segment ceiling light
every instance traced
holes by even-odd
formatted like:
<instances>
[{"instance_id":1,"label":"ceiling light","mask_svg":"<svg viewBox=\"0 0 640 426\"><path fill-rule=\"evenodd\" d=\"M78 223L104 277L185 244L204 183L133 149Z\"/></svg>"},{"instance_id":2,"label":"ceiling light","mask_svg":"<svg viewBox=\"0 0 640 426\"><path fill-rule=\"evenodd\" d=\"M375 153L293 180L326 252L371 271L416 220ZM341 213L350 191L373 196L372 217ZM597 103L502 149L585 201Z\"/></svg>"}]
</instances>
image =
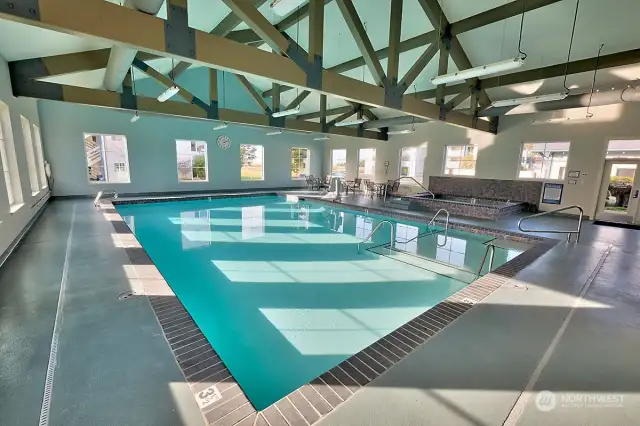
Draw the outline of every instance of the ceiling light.
<instances>
[{"instance_id":1,"label":"ceiling light","mask_svg":"<svg viewBox=\"0 0 640 426\"><path fill-rule=\"evenodd\" d=\"M367 121L365 118L359 118L354 120L348 121L344 121L336 123L335 124L336 127L343 127L347 126L358 125L363 123Z\"/></svg>"},{"instance_id":2,"label":"ceiling light","mask_svg":"<svg viewBox=\"0 0 640 426\"><path fill-rule=\"evenodd\" d=\"M520 98L495 101L490 105L493 107L499 107L512 106L530 103L535 103L553 101L565 99L569 93L557 93L553 94L534 96Z\"/></svg>"},{"instance_id":3,"label":"ceiling light","mask_svg":"<svg viewBox=\"0 0 640 426\"><path fill-rule=\"evenodd\" d=\"M507 71L521 67L524 63L524 59L520 57L516 57L511 59L482 66L468 69L434 77L431 81L432 84L437 85L461 81L476 77Z\"/></svg>"},{"instance_id":4,"label":"ceiling light","mask_svg":"<svg viewBox=\"0 0 640 426\"><path fill-rule=\"evenodd\" d=\"M289 109L272 113L272 117L276 118L291 115L299 114L300 112L300 107L295 107L297 108Z\"/></svg>"},{"instance_id":5,"label":"ceiling light","mask_svg":"<svg viewBox=\"0 0 640 426\"><path fill-rule=\"evenodd\" d=\"M322 135L324 136L319 136L314 138L313 140L316 141L330 140L331 139L330 136L326 135Z\"/></svg>"},{"instance_id":6,"label":"ceiling light","mask_svg":"<svg viewBox=\"0 0 640 426\"><path fill-rule=\"evenodd\" d=\"M270 9L276 14L280 16L285 16L303 4L307 0L272 0L270 4Z\"/></svg>"},{"instance_id":7,"label":"ceiling light","mask_svg":"<svg viewBox=\"0 0 640 426\"><path fill-rule=\"evenodd\" d=\"M166 101L178 93L180 90L174 83L173 85L166 90L166 91L161 94L157 98L159 102L164 102Z\"/></svg>"},{"instance_id":8,"label":"ceiling light","mask_svg":"<svg viewBox=\"0 0 640 426\"><path fill-rule=\"evenodd\" d=\"M222 123L214 127L213 126L213 130L220 130L224 129L228 127L228 124L226 122L222 122Z\"/></svg>"},{"instance_id":9,"label":"ceiling light","mask_svg":"<svg viewBox=\"0 0 640 426\"><path fill-rule=\"evenodd\" d=\"M413 133L415 132L415 129L402 129L404 130L400 130L388 131L387 134L390 135L401 135Z\"/></svg>"},{"instance_id":10,"label":"ceiling light","mask_svg":"<svg viewBox=\"0 0 640 426\"><path fill-rule=\"evenodd\" d=\"M134 123L140 119L140 116L138 111L136 111L134 115L131 119L130 122Z\"/></svg>"},{"instance_id":11,"label":"ceiling light","mask_svg":"<svg viewBox=\"0 0 640 426\"><path fill-rule=\"evenodd\" d=\"M268 132L267 131L266 136L270 136L279 135L283 133L282 130L278 130L276 131Z\"/></svg>"}]
</instances>

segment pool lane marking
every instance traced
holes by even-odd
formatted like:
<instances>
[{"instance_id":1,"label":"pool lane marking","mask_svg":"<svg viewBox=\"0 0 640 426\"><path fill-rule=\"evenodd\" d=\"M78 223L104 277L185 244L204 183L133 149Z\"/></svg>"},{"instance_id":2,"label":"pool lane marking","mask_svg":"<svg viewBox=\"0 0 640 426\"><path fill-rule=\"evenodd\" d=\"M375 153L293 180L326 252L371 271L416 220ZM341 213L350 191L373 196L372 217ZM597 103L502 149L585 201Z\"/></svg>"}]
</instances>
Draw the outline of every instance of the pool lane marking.
<instances>
[{"instance_id":1,"label":"pool lane marking","mask_svg":"<svg viewBox=\"0 0 640 426\"><path fill-rule=\"evenodd\" d=\"M568 314L564 320L530 378L524 389L514 404L508 416L502 426L515 426L523 413L528 401L532 395L532 390L536 384L554 352L559 342L566 330L576 310L582 303L584 296L600 271L613 246L609 245L602 255L599 261L583 286Z\"/></svg>"},{"instance_id":2,"label":"pool lane marking","mask_svg":"<svg viewBox=\"0 0 640 426\"><path fill-rule=\"evenodd\" d=\"M72 210L71 220L69 232L66 244L65 254L60 285L59 295L58 300L54 324L51 343L43 396L38 426L47 426L49 423L50 409L55 371L57 364L57 358L59 337L63 311L66 285L68 278L69 263L76 211L76 204L74 204Z\"/></svg>"}]
</instances>

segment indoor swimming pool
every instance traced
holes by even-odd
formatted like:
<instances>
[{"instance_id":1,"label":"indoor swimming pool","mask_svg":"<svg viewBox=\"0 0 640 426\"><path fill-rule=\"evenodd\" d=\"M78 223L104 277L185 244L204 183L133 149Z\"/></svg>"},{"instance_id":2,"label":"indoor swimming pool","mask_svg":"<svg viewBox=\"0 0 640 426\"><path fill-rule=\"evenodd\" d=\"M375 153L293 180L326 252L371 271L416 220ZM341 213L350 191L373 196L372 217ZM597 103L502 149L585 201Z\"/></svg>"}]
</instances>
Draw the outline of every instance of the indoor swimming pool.
<instances>
[{"instance_id":1,"label":"indoor swimming pool","mask_svg":"<svg viewBox=\"0 0 640 426\"><path fill-rule=\"evenodd\" d=\"M528 249L527 245L457 230L393 219L306 201L294 202L275 195L204 200L117 205L118 210L176 295L191 315L256 409L261 410L337 365L465 287L477 277L488 243L495 245L494 269ZM358 254L358 246L383 219L393 223L394 239L390 245L390 227L385 223ZM487 261L481 275L489 271Z\"/></svg>"}]
</instances>

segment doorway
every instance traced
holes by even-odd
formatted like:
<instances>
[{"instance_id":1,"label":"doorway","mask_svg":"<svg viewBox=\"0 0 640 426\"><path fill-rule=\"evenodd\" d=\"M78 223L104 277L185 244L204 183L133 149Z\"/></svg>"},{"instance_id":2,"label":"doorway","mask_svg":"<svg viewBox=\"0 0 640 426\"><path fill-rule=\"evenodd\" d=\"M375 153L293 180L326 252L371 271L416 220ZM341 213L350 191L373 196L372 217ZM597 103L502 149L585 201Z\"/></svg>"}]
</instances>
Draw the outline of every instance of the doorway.
<instances>
[{"instance_id":1,"label":"doorway","mask_svg":"<svg viewBox=\"0 0 640 426\"><path fill-rule=\"evenodd\" d=\"M633 225L640 225L639 197L640 187L640 159L607 159L605 165L596 215L596 220L606 222Z\"/></svg>"}]
</instances>

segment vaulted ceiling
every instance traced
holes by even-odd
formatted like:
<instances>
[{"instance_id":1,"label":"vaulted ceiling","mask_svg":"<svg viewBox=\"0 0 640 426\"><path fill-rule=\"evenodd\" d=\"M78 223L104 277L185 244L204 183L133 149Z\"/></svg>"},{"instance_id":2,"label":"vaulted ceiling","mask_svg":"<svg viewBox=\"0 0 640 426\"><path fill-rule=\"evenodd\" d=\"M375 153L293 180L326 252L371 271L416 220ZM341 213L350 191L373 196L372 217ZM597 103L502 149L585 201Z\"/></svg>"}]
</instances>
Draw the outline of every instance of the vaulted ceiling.
<instances>
[{"instance_id":1,"label":"vaulted ceiling","mask_svg":"<svg viewBox=\"0 0 640 426\"><path fill-rule=\"evenodd\" d=\"M596 57L600 44L604 44L603 55L640 48L637 18L640 14L640 0L580 0L580 3L570 61ZM527 55L526 63L518 72L566 62L577 0L562 0L526 13L522 36L522 49ZM111 47L111 43L89 38L79 37L0 19L0 54L8 61L14 61ZM457 35L460 42L473 67L517 56L521 16L516 16ZM328 68L362 56L335 1L330 1L325 6L323 67ZM352 0L374 48L378 50L388 47L390 26L389 15L392 0ZM189 26L209 33L232 11L221 0L188 0ZM563 76L487 89L487 93L492 101L530 95L558 92L563 88ZM516 0L438 0L447 21L454 23ZM436 29L431 23L417 0L404 0L402 16L401 40L408 40ZM638 63L599 70L595 86L604 90L631 84L640 78L640 55ZM91 88L102 88L104 69L51 77L49 81ZM439 73L437 53L420 74L407 93L436 89L429 80ZM287 29L286 33L304 49L309 50L309 19L305 17ZM566 85L574 92L585 92L591 89L593 71L568 75ZM399 54L399 77L403 76L426 49L426 45ZM374 85L374 80L366 64L347 71L342 74ZM319 111L319 94L313 93L300 104L303 113ZM170 58L147 61L150 65L166 75L173 68ZM250 75L249 82L262 93L272 88L272 81ZM273 25L284 19L271 11L268 0L258 9ZM373 112L381 118L398 116L397 111L376 107ZM300 90L282 92L281 103L285 106L294 99ZM328 96L328 109L348 105L343 99ZM455 62L449 59L448 72L457 70ZM242 22L233 31L245 31L249 27ZM149 77L137 71L134 78L139 81ZM166 4L157 15L166 19ZM468 99L457 108L469 108ZM387 59L381 59L381 64L386 71ZM271 50L266 44L261 44L260 49ZM241 95L229 92L226 97ZM108 0L116 4L120 0Z\"/></svg>"}]
</instances>

